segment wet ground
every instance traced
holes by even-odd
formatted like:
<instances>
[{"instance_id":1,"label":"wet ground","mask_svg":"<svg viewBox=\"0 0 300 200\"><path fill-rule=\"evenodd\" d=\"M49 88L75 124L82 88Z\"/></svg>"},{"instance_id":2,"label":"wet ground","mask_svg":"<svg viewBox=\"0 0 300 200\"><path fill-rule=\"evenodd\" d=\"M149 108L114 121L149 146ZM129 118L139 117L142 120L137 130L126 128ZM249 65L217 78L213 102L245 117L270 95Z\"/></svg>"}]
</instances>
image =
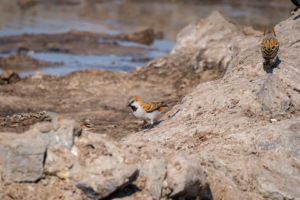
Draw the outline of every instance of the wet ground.
<instances>
[{"instance_id":1,"label":"wet ground","mask_svg":"<svg viewBox=\"0 0 300 200\"><path fill-rule=\"evenodd\" d=\"M122 0L118 1L96 0L20 0L16 1L2 0L0 4L0 35L2 39L1 46L8 36L16 35L20 37L19 44L25 42L22 47L29 51L22 52L41 61L64 63L64 65L53 65L49 67L38 69L43 73L55 75L64 75L73 71L84 68L107 69L115 71L131 71L137 66L143 66L155 57L166 55L172 48L177 34L182 28L194 20L206 17L212 10L219 10L225 16L240 26L251 26L258 30L262 30L268 26L272 26L289 16L291 11L294 7L291 2L276 0L266 2L262 1L203 1L198 0L188 1L146 1ZM39 51L28 47L28 35L22 36L22 34L37 34L41 43L48 40L53 34L60 33L85 31L99 34L116 35L123 33L131 33L150 27L165 34L163 40L156 40L150 46L144 45L138 45L132 42L104 39L100 37L91 46L79 46L83 44L60 49L55 45L41 46ZM15 53L20 49L12 48L1 51L1 57L8 57L10 53ZM36 73L36 69L23 69L19 71L21 77ZM68 40L67 34L56 41L60 42ZM113 45L118 52L111 50ZM94 51L89 51L93 45ZM48 34L48 36L43 36L39 34ZM118 49L124 49L121 53Z\"/></svg>"}]
</instances>

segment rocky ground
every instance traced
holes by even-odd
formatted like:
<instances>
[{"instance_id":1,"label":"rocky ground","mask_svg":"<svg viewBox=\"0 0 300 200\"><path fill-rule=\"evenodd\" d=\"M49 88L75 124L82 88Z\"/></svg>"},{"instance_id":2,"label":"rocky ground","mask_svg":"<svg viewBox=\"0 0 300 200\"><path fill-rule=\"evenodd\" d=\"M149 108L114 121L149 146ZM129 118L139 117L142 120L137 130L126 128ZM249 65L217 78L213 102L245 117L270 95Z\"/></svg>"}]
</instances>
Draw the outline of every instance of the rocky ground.
<instances>
[{"instance_id":1,"label":"rocky ground","mask_svg":"<svg viewBox=\"0 0 300 200\"><path fill-rule=\"evenodd\" d=\"M299 127L300 85L299 81L300 45L300 10L275 28L280 45L279 59L275 68L267 69L262 67L260 48L262 33L247 29L240 29L217 12L213 12L208 18L196 21L183 29L177 36L175 47L167 56L153 60L143 67L130 72L112 72L104 70L82 70L60 77L45 75L40 73L23 79L16 83L1 85L0 108L2 116L0 120L0 141L1 199L171 199L299 199ZM154 128L149 131L135 131L141 125L125 107L127 98L134 95L138 95L147 101L156 100L172 101L178 99L180 103L166 111ZM92 130L83 130L75 120L66 119L61 121L38 123L44 110L50 110L90 124Z\"/></svg>"}]
</instances>

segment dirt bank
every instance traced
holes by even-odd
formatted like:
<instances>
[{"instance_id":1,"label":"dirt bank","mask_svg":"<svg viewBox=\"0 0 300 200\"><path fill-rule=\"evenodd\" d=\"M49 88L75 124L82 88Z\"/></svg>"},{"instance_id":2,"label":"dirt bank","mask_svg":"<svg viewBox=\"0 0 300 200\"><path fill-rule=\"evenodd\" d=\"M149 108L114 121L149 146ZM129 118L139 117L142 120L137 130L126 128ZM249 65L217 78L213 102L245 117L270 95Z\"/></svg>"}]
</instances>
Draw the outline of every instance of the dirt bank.
<instances>
[{"instance_id":1,"label":"dirt bank","mask_svg":"<svg viewBox=\"0 0 300 200\"><path fill-rule=\"evenodd\" d=\"M240 35L228 43L232 59L222 79L198 85L192 92L183 98L182 102L165 115L174 115L174 118L167 118L154 129L142 134L134 133L123 139L125 144L143 140L152 143L162 144L176 150L190 152L194 155L198 155L198 161L206 172L211 188L214 199L299 199L298 185L300 181L299 160L299 114L300 98L299 91L300 85L299 58L300 36L300 10L294 15L274 27L280 44L279 58L274 68L268 69L262 66L260 47L262 36L246 38ZM234 26L227 28L236 33ZM193 43L184 43L188 46ZM190 37L193 33L187 33Z\"/></svg>"}]
</instances>

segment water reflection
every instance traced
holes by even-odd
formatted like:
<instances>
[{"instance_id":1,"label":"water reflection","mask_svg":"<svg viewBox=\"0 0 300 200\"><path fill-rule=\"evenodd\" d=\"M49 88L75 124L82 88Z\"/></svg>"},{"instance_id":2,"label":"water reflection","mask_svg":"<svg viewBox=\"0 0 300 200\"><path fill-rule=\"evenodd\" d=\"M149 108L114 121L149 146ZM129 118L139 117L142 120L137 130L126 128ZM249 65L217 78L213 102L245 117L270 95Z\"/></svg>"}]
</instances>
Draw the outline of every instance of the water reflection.
<instances>
[{"instance_id":1,"label":"water reflection","mask_svg":"<svg viewBox=\"0 0 300 200\"><path fill-rule=\"evenodd\" d=\"M35 53L29 52L28 55L36 59L51 62L64 63L63 65L41 68L37 70L45 74L58 75L65 75L71 72L82 69L86 68L101 69L107 69L113 71L129 71L133 70L137 66L144 66L148 61L153 59L157 57L163 56L170 52L172 48L174 43L170 41L155 41L151 46L147 46L138 44L131 42L122 42L118 41L119 45L130 46L137 46L143 49L147 50L148 53L141 55L134 55L127 56L114 54L92 55L75 55L60 53ZM32 75L37 72L24 69L21 69L24 71L17 71L21 77ZM8 57L10 54L0 54L0 57ZM2 72L0 69L0 75Z\"/></svg>"},{"instance_id":2,"label":"water reflection","mask_svg":"<svg viewBox=\"0 0 300 200\"><path fill-rule=\"evenodd\" d=\"M270 3L267 7L263 3L254 5L230 3L208 3L208 1L198 1L194 2L180 1L136 1L132 0L112 1L100 1L88 0L66 1L62 0L60 4L54 4L53 1L40 1L43 3L34 4L25 9L20 6L13 1L9 0L1 0L0 7L0 25L1 35L25 33L66 32L72 29L93 31L96 32L106 32L110 33L127 32L148 27L163 31L168 35L168 39L175 40L176 33L189 23L194 20L205 17L214 10L219 10L224 15L239 25L244 26L253 26L255 29L262 30L267 26L274 26L274 25L290 16L290 11L293 7L293 3L287 2L281 6L270 6Z\"/></svg>"}]
</instances>

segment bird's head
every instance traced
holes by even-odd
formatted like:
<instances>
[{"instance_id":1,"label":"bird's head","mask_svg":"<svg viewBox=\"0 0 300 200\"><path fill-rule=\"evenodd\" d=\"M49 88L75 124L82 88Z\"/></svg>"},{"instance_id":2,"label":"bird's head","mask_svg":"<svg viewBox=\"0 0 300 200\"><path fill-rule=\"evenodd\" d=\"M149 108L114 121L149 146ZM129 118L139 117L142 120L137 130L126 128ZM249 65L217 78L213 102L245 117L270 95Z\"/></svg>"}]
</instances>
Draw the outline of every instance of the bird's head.
<instances>
[{"instance_id":1,"label":"bird's head","mask_svg":"<svg viewBox=\"0 0 300 200\"><path fill-rule=\"evenodd\" d=\"M131 107L132 106L137 107L142 105L142 102L140 98L136 96L132 97L130 97L127 102L126 107Z\"/></svg>"}]
</instances>

